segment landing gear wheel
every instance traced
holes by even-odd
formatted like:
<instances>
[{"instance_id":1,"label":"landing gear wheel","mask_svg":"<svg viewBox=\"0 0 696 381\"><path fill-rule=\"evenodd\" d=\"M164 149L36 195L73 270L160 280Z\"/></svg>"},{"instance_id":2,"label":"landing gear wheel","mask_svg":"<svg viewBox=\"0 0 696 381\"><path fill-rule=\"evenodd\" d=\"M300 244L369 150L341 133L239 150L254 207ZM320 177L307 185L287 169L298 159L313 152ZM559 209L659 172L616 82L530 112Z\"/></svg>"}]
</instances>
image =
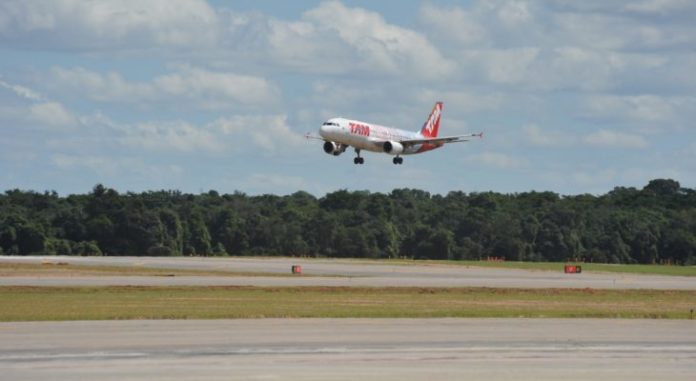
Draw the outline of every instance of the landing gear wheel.
<instances>
[{"instance_id":1,"label":"landing gear wheel","mask_svg":"<svg viewBox=\"0 0 696 381\"><path fill-rule=\"evenodd\" d=\"M354 164L364 164L364 160L360 155L360 149L357 149L356 147L355 151L357 156L358 157L354 158Z\"/></svg>"},{"instance_id":2,"label":"landing gear wheel","mask_svg":"<svg viewBox=\"0 0 696 381\"><path fill-rule=\"evenodd\" d=\"M395 157L393 158L393 162L396 166L396 164L400 164L399 165L403 163L403 158L399 157Z\"/></svg>"}]
</instances>

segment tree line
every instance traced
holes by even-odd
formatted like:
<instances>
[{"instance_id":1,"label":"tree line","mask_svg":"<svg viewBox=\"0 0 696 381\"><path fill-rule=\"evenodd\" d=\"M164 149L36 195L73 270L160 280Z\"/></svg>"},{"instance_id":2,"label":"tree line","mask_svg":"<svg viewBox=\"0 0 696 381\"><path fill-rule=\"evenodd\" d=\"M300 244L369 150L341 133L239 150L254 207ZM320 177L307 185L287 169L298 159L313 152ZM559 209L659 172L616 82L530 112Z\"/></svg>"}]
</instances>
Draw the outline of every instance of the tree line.
<instances>
[{"instance_id":1,"label":"tree line","mask_svg":"<svg viewBox=\"0 0 696 381\"><path fill-rule=\"evenodd\" d=\"M665 263L696 265L696 190L681 187L677 180L655 179L641 189L618 187L603 195L562 196L552 192L528 192L511 194L450 192L446 196L413 189L395 189L389 194L340 190L319 198L301 191L286 196L268 195L250 196L239 192L221 195L215 191L190 195L177 191L155 191L121 194L100 184L87 194L62 197L55 192L9 190L0 195L0 255L55 254L62 255L239 256L244 255L379 258L449 259L453 260L495 257L518 261L562 261L573 260L608 263Z\"/></svg>"}]
</instances>

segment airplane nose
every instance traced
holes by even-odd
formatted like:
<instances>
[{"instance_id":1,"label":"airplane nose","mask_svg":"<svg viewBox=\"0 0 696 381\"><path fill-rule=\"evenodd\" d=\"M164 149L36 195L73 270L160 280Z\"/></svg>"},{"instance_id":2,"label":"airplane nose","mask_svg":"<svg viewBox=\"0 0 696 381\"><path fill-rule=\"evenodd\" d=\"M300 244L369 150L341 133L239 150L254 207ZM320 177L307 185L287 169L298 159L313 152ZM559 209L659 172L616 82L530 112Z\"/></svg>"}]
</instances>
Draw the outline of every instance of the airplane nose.
<instances>
[{"instance_id":1,"label":"airplane nose","mask_svg":"<svg viewBox=\"0 0 696 381\"><path fill-rule=\"evenodd\" d=\"M339 128L336 124L324 123L320 128L320 135L325 138L330 138L331 135L336 133Z\"/></svg>"}]
</instances>

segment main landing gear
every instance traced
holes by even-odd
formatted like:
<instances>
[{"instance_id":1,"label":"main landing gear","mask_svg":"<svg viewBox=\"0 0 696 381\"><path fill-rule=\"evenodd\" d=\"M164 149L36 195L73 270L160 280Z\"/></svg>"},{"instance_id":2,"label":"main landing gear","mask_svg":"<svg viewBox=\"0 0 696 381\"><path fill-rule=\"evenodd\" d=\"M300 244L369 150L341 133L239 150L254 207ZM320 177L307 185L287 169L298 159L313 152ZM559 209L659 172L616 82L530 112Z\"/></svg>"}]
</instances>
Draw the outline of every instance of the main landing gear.
<instances>
[{"instance_id":1,"label":"main landing gear","mask_svg":"<svg viewBox=\"0 0 696 381\"><path fill-rule=\"evenodd\" d=\"M354 164L364 164L364 157L363 159L360 155L360 150L358 149L354 150L356 151L357 157L354 158Z\"/></svg>"},{"instance_id":2,"label":"main landing gear","mask_svg":"<svg viewBox=\"0 0 696 381\"><path fill-rule=\"evenodd\" d=\"M396 166L397 164L399 165L403 163L403 158L402 158L398 156L397 156L393 158L393 162Z\"/></svg>"}]
</instances>

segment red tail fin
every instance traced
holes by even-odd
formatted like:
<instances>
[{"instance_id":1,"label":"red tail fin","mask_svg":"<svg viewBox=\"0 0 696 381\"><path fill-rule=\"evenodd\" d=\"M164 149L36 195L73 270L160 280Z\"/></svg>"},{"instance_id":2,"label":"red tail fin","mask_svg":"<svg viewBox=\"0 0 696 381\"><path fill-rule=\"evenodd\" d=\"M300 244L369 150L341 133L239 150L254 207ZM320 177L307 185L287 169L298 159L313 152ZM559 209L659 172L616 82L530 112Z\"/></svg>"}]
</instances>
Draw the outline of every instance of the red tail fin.
<instances>
[{"instance_id":1,"label":"red tail fin","mask_svg":"<svg viewBox=\"0 0 696 381\"><path fill-rule=\"evenodd\" d=\"M437 137L439 128L441 114L443 106L443 102L436 102L427 120L424 124L420 132L422 136L426 137L431 138Z\"/></svg>"}]
</instances>

